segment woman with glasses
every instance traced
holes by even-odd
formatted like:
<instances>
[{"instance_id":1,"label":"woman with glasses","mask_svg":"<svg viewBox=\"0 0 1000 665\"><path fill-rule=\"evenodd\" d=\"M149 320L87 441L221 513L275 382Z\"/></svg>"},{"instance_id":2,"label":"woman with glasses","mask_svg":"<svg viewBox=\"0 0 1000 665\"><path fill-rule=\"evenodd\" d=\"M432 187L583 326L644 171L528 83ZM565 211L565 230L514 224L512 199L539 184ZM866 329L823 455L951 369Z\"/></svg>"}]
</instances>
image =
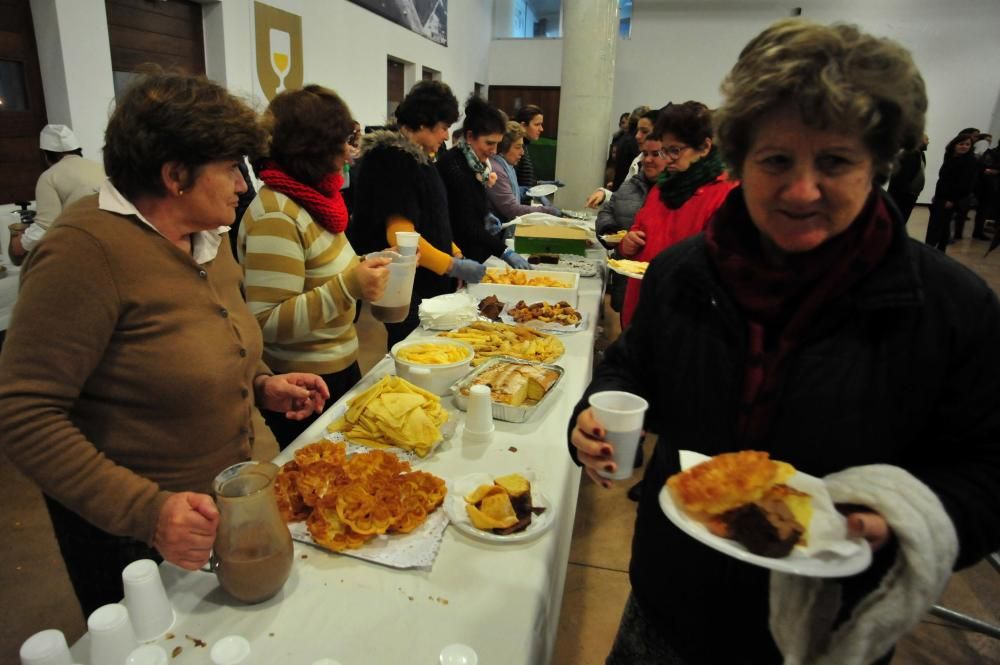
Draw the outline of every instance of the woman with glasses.
<instances>
[{"instance_id":1,"label":"woman with glasses","mask_svg":"<svg viewBox=\"0 0 1000 665\"><path fill-rule=\"evenodd\" d=\"M666 160L665 168L635 218L635 222L619 246L618 252L626 258L649 262L664 249L700 232L737 183L728 178L720 152L713 144L711 111L701 102L689 101L684 103L671 105L663 109L650 136L661 140L661 157ZM629 324L638 302L641 282L633 279L627 285L622 314L622 328Z\"/></svg>"}]
</instances>

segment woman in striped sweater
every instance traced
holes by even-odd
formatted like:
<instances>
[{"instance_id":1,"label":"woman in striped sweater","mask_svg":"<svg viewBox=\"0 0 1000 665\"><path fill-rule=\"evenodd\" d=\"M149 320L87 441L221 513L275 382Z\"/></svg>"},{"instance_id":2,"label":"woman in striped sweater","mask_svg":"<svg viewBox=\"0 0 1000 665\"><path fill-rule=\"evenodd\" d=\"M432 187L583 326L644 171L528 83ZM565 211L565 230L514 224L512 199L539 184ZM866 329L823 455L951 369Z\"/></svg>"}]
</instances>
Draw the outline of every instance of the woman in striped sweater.
<instances>
[{"instance_id":1,"label":"woman in striped sweater","mask_svg":"<svg viewBox=\"0 0 1000 665\"><path fill-rule=\"evenodd\" d=\"M344 234L349 215L340 192L347 141L353 131L353 120L346 104L331 90L311 84L302 89L281 93L272 100L263 120L270 137L269 155L255 164L258 175L265 183L244 215L239 234L239 258L243 266L247 301L263 331L265 363L278 371L301 371L319 374L326 381L334 402L362 377L357 361L358 341L353 322L357 299L378 300L388 279L387 258L364 261L358 258ZM282 449L295 439L316 417L295 422L276 414L266 419Z\"/></svg>"}]
</instances>

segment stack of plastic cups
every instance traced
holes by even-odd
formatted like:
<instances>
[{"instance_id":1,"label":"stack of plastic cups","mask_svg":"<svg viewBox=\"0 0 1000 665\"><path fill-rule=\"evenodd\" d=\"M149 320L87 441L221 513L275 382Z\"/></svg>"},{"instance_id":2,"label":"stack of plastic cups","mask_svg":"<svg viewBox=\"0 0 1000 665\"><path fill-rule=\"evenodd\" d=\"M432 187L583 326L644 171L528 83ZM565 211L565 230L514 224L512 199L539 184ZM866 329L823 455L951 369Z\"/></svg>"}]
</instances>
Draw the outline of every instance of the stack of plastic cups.
<instances>
[{"instance_id":1,"label":"stack of plastic cups","mask_svg":"<svg viewBox=\"0 0 1000 665\"><path fill-rule=\"evenodd\" d=\"M468 400L467 411L463 439L468 442L475 443L487 443L491 441L494 431L491 394L490 388L485 385L475 385L470 388Z\"/></svg>"},{"instance_id":2,"label":"stack of plastic cups","mask_svg":"<svg viewBox=\"0 0 1000 665\"><path fill-rule=\"evenodd\" d=\"M122 573L124 593L124 603L127 608L137 640L141 642L148 642L156 639L166 633L173 625L175 618L174 610L166 595L157 564L149 559L140 559L126 566Z\"/></svg>"},{"instance_id":3,"label":"stack of plastic cups","mask_svg":"<svg viewBox=\"0 0 1000 665\"><path fill-rule=\"evenodd\" d=\"M22 665L72 665L72 658L64 634L58 629L48 629L36 633L30 637L22 644L19 654Z\"/></svg>"}]
</instances>

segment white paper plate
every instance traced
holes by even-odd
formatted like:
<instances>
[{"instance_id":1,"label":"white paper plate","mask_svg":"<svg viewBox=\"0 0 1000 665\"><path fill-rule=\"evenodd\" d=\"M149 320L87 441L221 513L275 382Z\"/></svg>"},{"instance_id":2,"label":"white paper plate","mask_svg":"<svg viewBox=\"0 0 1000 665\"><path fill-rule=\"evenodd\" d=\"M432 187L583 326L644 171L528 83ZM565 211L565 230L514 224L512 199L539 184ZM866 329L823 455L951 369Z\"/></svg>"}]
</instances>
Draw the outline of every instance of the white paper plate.
<instances>
[{"instance_id":1,"label":"white paper plate","mask_svg":"<svg viewBox=\"0 0 1000 665\"><path fill-rule=\"evenodd\" d=\"M607 245L614 246L619 245L625 236L611 235L601 235L600 237Z\"/></svg>"},{"instance_id":2,"label":"white paper plate","mask_svg":"<svg viewBox=\"0 0 1000 665\"><path fill-rule=\"evenodd\" d=\"M558 186L554 184L539 184L528 189L526 193L529 197L536 198L547 196L552 194L558 191Z\"/></svg>"},{"instance_id":3,"label":"white paper plate","mask_svg":"<svg viewBox=\"0 0 1000 665\"><path fill-rule=\"evenodd\" d=\"M626 271L616 267L610 263L608 263L608 268L612 271L624 276L635 279L640 280L644 279L644 274L640 274Z\"/></svg>"},{"instance_id":4,"label":"white paper plate","mask_svg":"<svg viewBox=\"0 0 1000 665\"><path fill-rule=\"evenodd\" d=\"M445 511L453 526L465 534L484 541L496 543L515 543L530 540L544 533L554 523L554 511L548 498L532 483L531 491L533 506L547 508L541 515L533 515L531 523L524 531L505 536L478 529L471 522L465 507L466 503L464 497L482 484L492 484L494 476L484 473L475 473L461 477L449 484L448 493L444 503ZM530 474L523 474L526 478Z\"/></svg>"},{"instance_id":5,"label":"white paper plate","mask_svg":"<svg viewBox=\"0 0 1000 665\"><path fill-rule=\"evenodd\" d=\"M674 501L666 484L661 490L659 496L660 507L671 522L687 534L709 547L747 563L782 572L811 577L845 577L865 570L871 564L872 554L869 544L864 539L850 539L843 541L844 549L854 552L846 556L830 551L823 551L808 555L796 546L786 558L772 558L753 554L737 541L723 538L712 534L704 524L690 517Z\"/></svg>"},{"instance_id":6,"label":"white paper plate","mask_svg":"<svg viewBox=\"0 0 1000 665\"><path fill-rule=\"evenodd\" d=\"M500 315L501 322L513 325L520 325L542 331L560 334L573 333L586 330L588 326L588 316L586 312L580 312L581 319L577 323L569 325L564 325L557 322L545 322L536 320L532 320L524 322L516 322L510 311L517 303L508 301Z\"/></svg>"}]
</instances>

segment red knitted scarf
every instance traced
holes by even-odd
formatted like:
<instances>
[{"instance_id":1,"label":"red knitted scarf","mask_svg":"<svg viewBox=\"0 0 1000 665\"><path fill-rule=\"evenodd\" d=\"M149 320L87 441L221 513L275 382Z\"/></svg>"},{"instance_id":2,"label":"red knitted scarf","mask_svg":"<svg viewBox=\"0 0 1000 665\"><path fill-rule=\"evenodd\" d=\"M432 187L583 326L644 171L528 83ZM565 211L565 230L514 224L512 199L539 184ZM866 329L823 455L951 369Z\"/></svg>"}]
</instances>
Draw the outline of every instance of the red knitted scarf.
<instances>
[{"instance_id":1,"label":"red knitted scarf","mask_svg":"<svg viewBox=\"0 0 1000 665\"><path fill-rule=\"evenodd\" d=\"M343 233L348 224L348 212L340 190L344 181L343 175L339 172L329 174L314 188L302 183L286 173L273 161L266 161L258 171L259 177L271 188L288 196L305 208L316 222L333 234Z\"/></svg>"},{"instance_id":2,"label":"red knitted scarf","mask_svg":"<svg viewBox=\"0 0 1000 665\"><path fill-rule=\"evenodd\" d=\"M847 230L811 251L789 256L785 265L776 268L764 258L760 245L760 237L746 210L742 190L735 189L706 228L705 237L709 256L728 292L732 295L748 322L747 337L748 342L739 430L746 443L752 445L766 438L788 367L788 361L807 335L826 305L849 291L875 268L885 255L892 241L892 217L881 196L876 191Z\"/></svg>"}]
</instances>

